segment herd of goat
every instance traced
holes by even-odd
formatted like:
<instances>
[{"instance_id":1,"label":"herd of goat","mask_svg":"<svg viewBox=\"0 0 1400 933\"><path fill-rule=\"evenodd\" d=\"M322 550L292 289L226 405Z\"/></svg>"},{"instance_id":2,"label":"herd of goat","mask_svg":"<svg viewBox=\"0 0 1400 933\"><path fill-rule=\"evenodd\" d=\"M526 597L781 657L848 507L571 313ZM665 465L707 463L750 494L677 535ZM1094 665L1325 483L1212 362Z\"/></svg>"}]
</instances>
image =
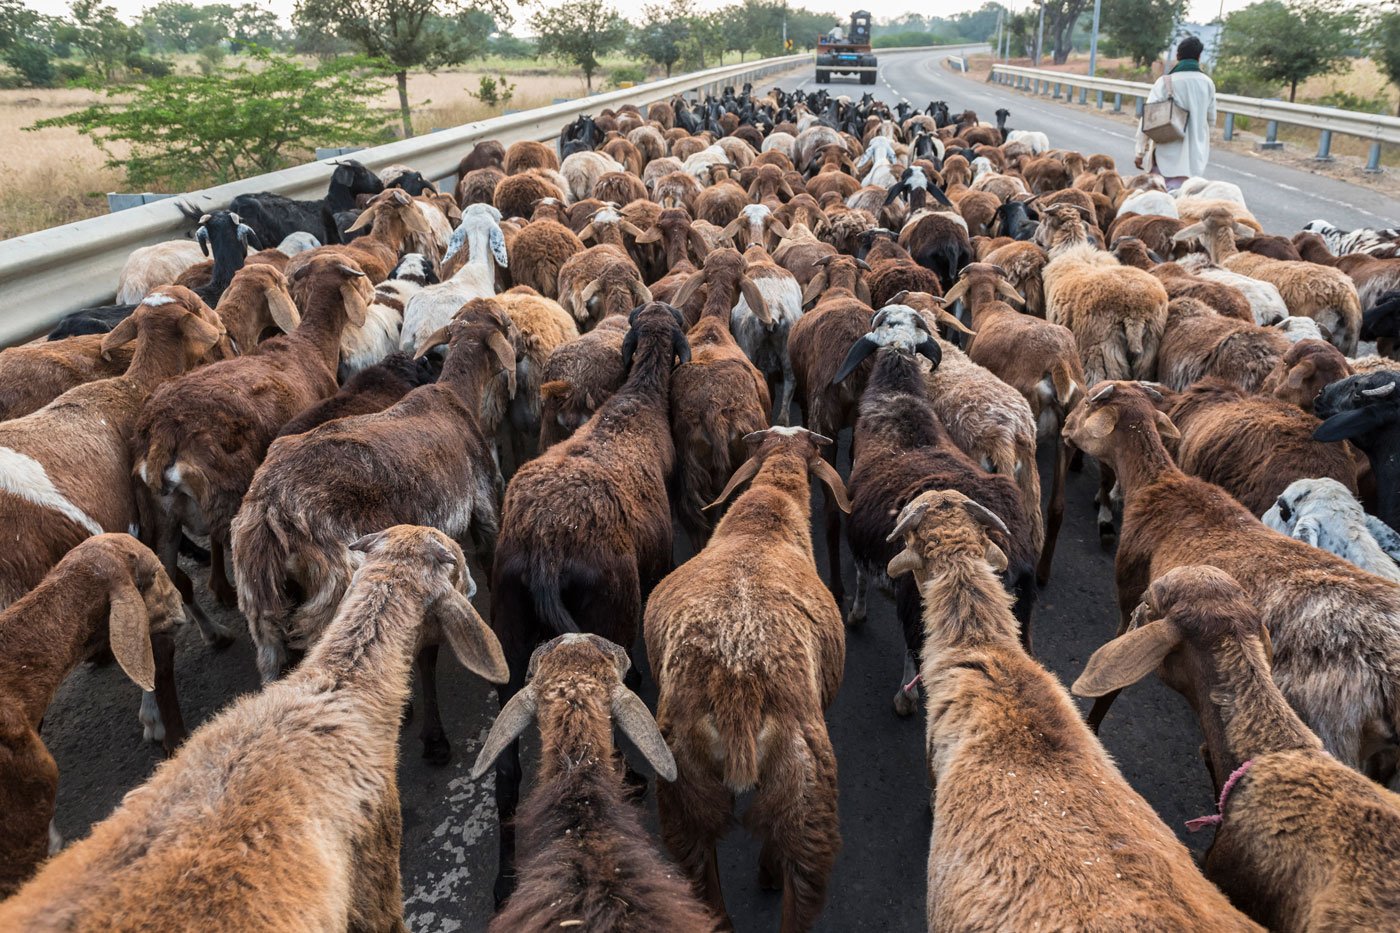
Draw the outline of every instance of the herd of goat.
<instances>
[{"instance_id":1,"label":"herd of goat","mask_svg":"<svg viewBox=\"0 0 1400 933\"><path fill-rule=\"evenodd\" d=\"M1400 632L1400 242L1400 231L1341 231L1319 220L1291 238L1264 233L1235 185L1195 178L1171 195L1153 175L1122 176L1109 157L1051 148L1045 136L980 122L974 113L746 88L691 106L679 100L578 118L558 142L477 143L447 194L410 167L339 163L321 202L256 193L198 218L194 238L137 249L122 272L115 305L74 312L44 340L0 352L0 930L403 930L397 747L413 669L419 674L424 758L449 760L435 684L440 645L497 688L501 707L471 774L493 770L500 823L495 930L699 931L729 928L715 848L749 793L743 825L762 840L759 884L782 893L782 930L809 930L819 918L840 844L835 757L824 718L843 681L846 630L865 621L871 584L892 599L907 644L894 712L924 710L933 825L928 854L927 925L934 930L1386 930L1400 922ZM46 706L78 663L109 653L143 692L140 722L171 757L84 838L65 847L52 828L59 772L41 737ZM1155 671L1192 706L1220 807L1202 867L1124 778L1095 735L1115 694ZM1096 462L1099 535L1116 553L1119 635L1095 651L1071 691L1097 699L1087 721L1031 650L1036 592L1051 576L1068 471ZM245 618L263 683L187 736L175 690L173 627L191 619L210 646L240 637L200 608L187 568L204 562L212 597ZM623 761L614 726L653 770L661 840L649 837L637 799L648 780ZM523 801L520 737L535 727L543 749ZM660 695L654 712L638 697L640 650ZM489 620L478 614L470 560L489 585ZM840 570L843 536L857 568L849 595ZM676 527L696 554L674 564ZM825 575L814 557L813 530L825 536ZM835 440L851 430L849 468ZM1042 497L1038 451L1053 487Z\"/></svg>"}]
</instances>

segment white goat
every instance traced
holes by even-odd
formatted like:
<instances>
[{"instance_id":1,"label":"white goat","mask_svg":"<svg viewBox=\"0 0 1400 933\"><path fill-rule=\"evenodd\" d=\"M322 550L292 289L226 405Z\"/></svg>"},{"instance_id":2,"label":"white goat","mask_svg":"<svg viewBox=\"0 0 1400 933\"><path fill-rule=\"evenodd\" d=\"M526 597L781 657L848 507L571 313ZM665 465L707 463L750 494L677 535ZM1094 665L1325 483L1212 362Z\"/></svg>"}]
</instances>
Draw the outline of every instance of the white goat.
<instances>
[{"instance_id":1,"label":"white goat","mask_svg":"<svg viewBox=\"0 0 1400 933\"><path fill-rule=\"evenodd\" d=\"M1357 499L1339 482L1331 478L1298 479L1288 486L1261 519L1268 527L1336 555L1375 575L1400 583L1400 534L1376 517L1365 513Z\"/></svg>"},{"instance_id":2,"label":"white goat","mask_svg":"<svg viewBox=\"0 0 1400 933\"><path fill-rule=\"evenodd\" d=\"M1243 193L1238 185L1227 182L1209 180L1196 175L1187 179L1172 195L1177 198L1195 197L1230 201L1247 208Z\"/></svg>"},{"instance_id":3,"label":"white goat","mask_svg":"<svg viewBox=\"0 0 1400 933\"><path fill-rule=\"evenodd\" d=\"M415 352L426 338L450 322L459 309L471 299L492 297L495 293L496 266L507 267L509 263L504 236L499 224L501 217L499 210L490 205L477 203L467 208L461 222L453 233L444 258L444 266L460 249L467 249L468 261L448 281L425 287L410 297L404 309L400 348Z\"/></svg>"},{"instance_id":4,"label":"white goat","mask_svg":"<svg viewBox=\"0 0 1400 933\"><path fill-rule=\"evenodd\" d=\"M352 375L378 362L399 346L404 310L411 297L427 286L438 282L431 262L420 253L407 253L386 279L375 287L373 302L368 305L364 324L358 326L348 323L342 331L340 357L340 376L342 383Z\"/></svg>"},{"instance_id":5,"label":"white goat","mask_svg":"<svg viewBox=\"0 0 1400 933\"><path fill-rule=\"evenodd\" d=\"M120 304L137 304L156 287L173 283L179 275L191 266L204 260L200 247L194 240L172 240L134 249L128 256L119 275L116 302Z\"/></svg>"},{"instance_id":6,"label":"white goat","mask_svg":"<svg viewBox=\"0 0 1400 933\"><path fill-rule=\"evenodd\" d=\"M1006 143L1020 143L1029 147L1037 156L1051 149L1047 134L1038 131L1018 130L1012 130L1007 134Z\"/></svg>"},{"instance_id":7,"label":"white goat","mask_svg":"<svg viewBox=\"0 0 1400 933\"><path fill-rule=\"evenodd\" d=\"M1150 190L1136 192L1128 196L1119 207L1117 216L1121 217L1128 214L1167 216L1178 219L1179 213L1175 201L1171 195L1160 191Z\"/></svg>"}]
</instances>

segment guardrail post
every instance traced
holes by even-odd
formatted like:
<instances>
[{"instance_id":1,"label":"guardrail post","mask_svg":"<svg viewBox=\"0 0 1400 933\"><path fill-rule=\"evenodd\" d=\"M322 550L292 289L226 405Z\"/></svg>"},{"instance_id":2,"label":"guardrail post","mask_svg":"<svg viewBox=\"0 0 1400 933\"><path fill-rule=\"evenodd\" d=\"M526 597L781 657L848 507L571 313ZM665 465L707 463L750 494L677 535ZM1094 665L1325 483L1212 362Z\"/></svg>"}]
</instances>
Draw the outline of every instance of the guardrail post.
<instances>
[{"instance_id":1,"label":"guardrail post","mask_svg":"<svg viewBox=\"0 0 1400 933\"><path fill-rule=\"evenodd\" d=\"M1115 92L1114 97L1114 104L1113 111L1116 113L1121 113L1122 107L1122 96L1121 92Z\"/></svg>"},{"instance_id":2,"label":"guardrail post","mask_svg":"<svg viewBox=\"0 0 1400 933\"><path fill-rule=\"evenodd\" d=\"M1318 151L1314 161L1334 161L1330 154L1330 147L1332 139L1332 130L1325 129L1321 131Z\"/></svg>"},{"instance_id":3,"label":"guardrail post","mask_svg":"<svg viewBox=\"0 0 1400 933\"><path fill-rule=\"evenodd\" d=\"M1135 115L1140 119L1143 115L1144 111L1145 99L1142 97L1135 97Z\"/></svg>"},{"instance_id":4,"label":"guardrail post","mask_svg":"<svg viewBox=\"0 0 1400 933\"><path fill-rule=\"evenodd\" d=\"M1060 99L1061 91L1061 82L1054 82L1054 88L1053 99L1057 100Z\"/></svg>"},{"instance_id":5,"label":"guardrail post","mask_svg":"<svg viewBox=\"0 0 1400 933\"><path fill-rule=\"evenodd\" d=\"M1233 140L1234 136L1235 113L1226 113L1223 130L1223 137L1224 141L1228 142Z\"/></svg>"},{"instance_id":6,"label":"guardrail post","mask_svg":"<svg viewBox=\"0 0 1400 933\"><path fill-rule=\"evenodd\" d=\"M1079 104L1084 106L1087 102L1088 87L1080 87Z\"/></svg>"},{"instance_id":7,"label":"guardrail post","mask_svg":"<svg viewBox=\"0 0 1400 933\"><path fill-rule=\"evenodd\" d=\"M1096 93L1096 107L1102 111L1104 103L1104 94L1102 90L1098 90Z\"/></svg>"},{"instance_id":8,"label":"guardrail post","mask_svg":"<svg viewBox=\"0 0 1400 933\"><path fill-rule=\"evenodd\" d=\"M1381 142L1378 140L1372 142L1369 152L1369 158L1364 170L1368 173L1378 173L1382 171L1380 166L1381 148Z\"/></svg>"},{"instance_id":9,"label":"guardrail post","mask_svg":"<svg viewBox=\"0 0 1400 933\"><path fill-rule=\"evenodd\" d=\"M1269 120L1266 125L1266 137L1264 141L1256 144L1256 148L1264 150L1278 150L1283 148L1283 144L1277 140L1278 120Z\"/></svg>"}]
</instances>

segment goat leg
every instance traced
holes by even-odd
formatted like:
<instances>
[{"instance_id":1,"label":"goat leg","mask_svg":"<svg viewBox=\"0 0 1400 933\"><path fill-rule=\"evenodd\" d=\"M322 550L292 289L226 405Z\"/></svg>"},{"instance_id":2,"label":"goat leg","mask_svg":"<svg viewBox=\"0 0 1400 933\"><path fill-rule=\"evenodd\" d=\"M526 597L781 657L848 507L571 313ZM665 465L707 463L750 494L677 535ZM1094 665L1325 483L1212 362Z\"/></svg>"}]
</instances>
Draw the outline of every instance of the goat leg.
<instances>
[{"instance_id":1,"label":"goat leg","mask_svg":"<svg viewBox=\"0 0 1400 933\"><path fill-rule=\"evenodd\" d=\"M175 646L173 633L167 631L151 634L151 643L155 666L155 706L164 729L162 745L167 756L172 755L187 736L178 699L174 668Z\"/></svg>"},{"instance_id":2,"label":"goat leg","mask_svg":"<svg viewBox=\"0 0 1400 933\"><path fill-rule=\"evenodd\" d=\"M515 890L517 879L515 866L516 846L515 815L519 802L522 773L520 757L520 740L516 739L507 746L495 762L495 792L498 814L498 871L493 890L495 907L499 909ZM510 668L510 682L497 689L499 707L504 708L511 698L524 687L526 664L511 663Z\"/></svg>"},{"instance_id":3,"label":"goat leg","mask_svg":"<svg viewBox=\"0 0 1400 933\"><path fill-rule=\"evenodd\" d=\"M225 555L228 549L228 529L211 529L209 537L210 541L210 576L209 583L211 592L220 605L227 607L237 606L236 592L228 577Z\"/></svg>"},{"instance_id":4,"label":"goat leg","mask_svg":"<svg viewBox=\"0 0 1400 933\"><path fill-rule=\"evenodd\" d=\"M1063 520L1065 501L1065 485L1070 456L1069 446L1057 432L1055 450L1055 463L1051 494L1047 515L1044 541L1036 573L1037 583L1043 586L1048 582L1058 536Z\"/></svg>"},{"instance_id":5,"label":"goat leg","mask_svg":"<svg viewBox=\"0 0 1400 933\"><path fill-rule=\"evenodd\" d=\"M447 764L451 757L451 748L443 727L439 711L436 673L440 645L431 644L423 647L418 654L416 662L424 698L424 713L420 736L423 746L422 757L428 764L439 767Z\"/></svg>"}]
</instances>

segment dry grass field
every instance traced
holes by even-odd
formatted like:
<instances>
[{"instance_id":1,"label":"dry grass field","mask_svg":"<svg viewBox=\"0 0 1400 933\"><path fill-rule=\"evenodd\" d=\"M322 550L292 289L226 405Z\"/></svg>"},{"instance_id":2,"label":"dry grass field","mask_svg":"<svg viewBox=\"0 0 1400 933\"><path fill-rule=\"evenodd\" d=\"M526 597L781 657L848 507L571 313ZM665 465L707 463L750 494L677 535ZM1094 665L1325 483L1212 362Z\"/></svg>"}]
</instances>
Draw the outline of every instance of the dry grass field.
<instances>
[{"instance_id":1,"label":"dry grass field","mask_svg":"<svg viewBox=\"0 0 1400 933\"><path fill-rule=\"evenodd\" d=\"M106 192L131 190L120 171L105 167L105 155L88 139L68 127L23 133L22 129L41 119L68 113L100 99L90 91L77 89L31 90L0 90L0 240L107 212ZM518 111L551 103L556 98L574 98L586 93L582 76L560 74L556 65L518 61L487 62L488 70L444 70L434 74L412 74L408 83L415 130L420 133L499 115L504 108L488 106L468 94L477 90L483 73L495 77L508 68L506 79L517 86L507 107ZM386 81L382 101L387 121L397 126L397 97L391 81ZM595 85L605 80L605 74L595 77Z\"/></svg>"}]
</instances>

